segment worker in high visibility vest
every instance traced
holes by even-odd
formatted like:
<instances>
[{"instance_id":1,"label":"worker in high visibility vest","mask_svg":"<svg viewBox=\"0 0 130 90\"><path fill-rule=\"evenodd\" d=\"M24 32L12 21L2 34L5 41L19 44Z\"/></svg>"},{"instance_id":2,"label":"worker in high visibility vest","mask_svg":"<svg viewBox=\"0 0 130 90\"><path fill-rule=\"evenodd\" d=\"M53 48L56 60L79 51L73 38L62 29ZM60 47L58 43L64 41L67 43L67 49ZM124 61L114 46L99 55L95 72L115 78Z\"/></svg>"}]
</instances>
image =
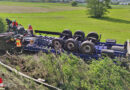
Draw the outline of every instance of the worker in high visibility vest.
<instances>
[{"instance_id":1,"label":"worker in high visibility vest","mask_svg":"<svg viewBox=\"0 0 130 90\"><path fill-rule=\"evenodd\" d=\"M16 45L17 47L21 47L22 46L21 41L20 39L16 39Z\"/></svg>"}]
</instances>

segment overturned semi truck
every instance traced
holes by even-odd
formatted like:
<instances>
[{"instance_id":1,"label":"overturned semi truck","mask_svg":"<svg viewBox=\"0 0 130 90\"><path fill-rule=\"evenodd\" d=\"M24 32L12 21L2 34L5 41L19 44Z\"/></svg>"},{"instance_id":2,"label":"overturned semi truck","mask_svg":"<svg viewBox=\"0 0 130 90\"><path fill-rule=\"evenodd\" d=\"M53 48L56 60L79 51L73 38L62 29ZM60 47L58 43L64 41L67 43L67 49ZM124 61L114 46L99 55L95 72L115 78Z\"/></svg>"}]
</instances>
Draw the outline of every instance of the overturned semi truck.
<instances>
[{"instance_id":1,"label":"overturned semi truck","mask_svg":"<svg viewBox=\"0 0 130 90\"><path fill-rule=\"evenodd\" d=\"M12 53L14 52L18 53L17 52L23 53L23 51L32 52L37 52L41 51L45 53L51 52L53 53L57 53L67 52L68 54L71 53L84 59L97 59L101 57L104 53L112 58L119 57L125 57L129 55L130 53L130 45L129 41L128 41L123 44L118 44L117 45L116 40L107 39L106 42L101 42L101 35L97 35L99 34L95 32L92 32L88 33L85 37L85 33L79 30L74 33L74 35L71 34L73 33L69 30L63 30L63 32L55 32L39 30L35 30L35 33L39 33L41 35L38 35L30 36L22 26L20 24L17 28L17 30L13 30L13 29L14 28L10 27L11 21L9 20L7 20L9 25L8 31L0 34L0 50L3 51L8 51ZM21 47L17 47L16 42L17 39L19 39L21 43ZM60 37L52 37L52 35L57 35ZM51 36L47 36L50 34L51 34Z\"/></svg>"}]
</instances>

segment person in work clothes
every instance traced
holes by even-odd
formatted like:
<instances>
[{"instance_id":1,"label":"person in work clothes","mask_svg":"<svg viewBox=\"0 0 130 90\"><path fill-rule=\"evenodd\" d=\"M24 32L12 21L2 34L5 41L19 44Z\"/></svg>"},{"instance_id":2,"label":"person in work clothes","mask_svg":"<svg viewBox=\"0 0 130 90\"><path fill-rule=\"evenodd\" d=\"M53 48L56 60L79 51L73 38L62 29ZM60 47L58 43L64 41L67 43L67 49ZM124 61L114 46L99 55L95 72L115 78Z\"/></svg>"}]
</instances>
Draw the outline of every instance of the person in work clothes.
<instances>
[{"instance_id":1,"label":"person in work clothes","mask_svg":"<svg viewBox=\"0 0 130 90\"><path fill-rule=\"evenodd\" d=\"M12 27L18 27L18 24L15 19L12 23Z\"/></svg>"},{"instance_id":2,"label":"person in work clothes","mask_svg":"<svg viewBox=\"0 0 130 90\"><path fill-rule=\"evenodd\" d=\"M8 27L7 32L9 32L11 28L12 21L10 19L6 18L6 20Z\"/></svg>"},{"instance_id":3,"label":"person in work clothes","mask_svg":"<svg viewBox=\"0 0 130 90\"><path fill-rule=\"evenodd\" d=\"M17 47L16 51L18 52L21 52L22 48L22 44L21 40L17 38L16 41L16 49Z\"/></svg>"},{"instance_id":4,"label":"person in work clothes","mask_svg":"<svg viewBox=\"0 0 130 90\"><path fill-rule=\"evenodd\" d=\"M18 23L17 24L16 20L13 20L12 23L12 28L16 35L17 31Z\"/></svg>"},{"instance_id":5,"label":"person in work clothes","mask_svg":"<svg viewBox=\"0 0 130 90\"><path fill-rule=\"evenodd\" d=\"M33 31L33 29L31 25L28 25L28 34L32 36L34 36Z\"/></svg>"}]
</instances>

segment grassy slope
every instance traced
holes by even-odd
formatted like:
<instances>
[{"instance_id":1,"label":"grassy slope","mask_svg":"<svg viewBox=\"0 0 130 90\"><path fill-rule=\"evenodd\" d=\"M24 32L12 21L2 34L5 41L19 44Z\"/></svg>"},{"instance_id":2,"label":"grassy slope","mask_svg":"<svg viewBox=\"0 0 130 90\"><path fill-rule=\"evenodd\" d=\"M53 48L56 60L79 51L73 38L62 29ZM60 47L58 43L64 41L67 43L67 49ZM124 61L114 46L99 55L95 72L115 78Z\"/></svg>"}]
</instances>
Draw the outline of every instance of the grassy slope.
<instances>
[{"instance_id":1,"label":"grassy slope","mask_svg":"<svg viewBox=\"0 0 130 90\"><path fill-rule=\"evenodd\" d=\"M102 34L102 38L103 42L104 40L109 38L112 39L118 39L116 40L120 43L123 43L126 39L130 38L130 6L113 6L114 8L110 10L109 9L110 13L104 18L100 19L89 18L87 14L86 16L86 9L84 8L79 9L81 10L63 11L59 11L44 13L12 13L14 14L6 13L2 13L1 12L0 17L6 18L7 17L13 19L15 19L20 23L27 27L28 24L32 24L34 28L34 29L45 30L53 31L57 31L61 32L64 29L69 29L73 31L73 32L77 30L83 30L86 34L93 31L97 32ZM36 3L37 4L33 3L16 3L8 2L10 3L4 2L0 2L1 4L10 5L27 6L31 6L51 8L58 6L62 6L63 5L65 9L66 8L70 7L68 4L62 4Z\"/></svg>"},{"instance_id":2,"label":"grassy slope","mask_svg":"<svg viewBox=\"0 0 130 90\"><path fill-rule=\"evenodd\" d=\"M47 88L42 85L40 85L28 79L23 78L23 77L9 71L5 68L2 68L4 67L0 65L0 76L3 80L3 83L6 88L9 88L5 90L48 90L48 88Z\"/></svg>"},{"instance_id":3,"label":"grassy slope","mask_svg":"<svg viewBox=\"0 0 130 90\"><path fill-rule=\"evenodd\" d=\"M37 78L42 78L46 80L46 82L63 90L130 90L130 72L128 68L127 71L124 67L120 67L121 63L118 62L118 58L116 61L117 61L116 65L111 59L107 58L106 58L102 60L94 60L88 64L86 63L81 59L80 59L73 55L62 54L61 56L56 56L53 54L45 55L47 54L40 53L36 55L27 55L13 56L15 55L10 56L6 55L0 58L2 58L4 63L10 66L15 68L20 71L32 77ZM27 86L28 89L23 89L26 90L46 90L48 89L44 89L41 85L41 87L35 84L29 83L30 82L21 80L19 81L17 88L20 86L25 86L23 85L24 83L26 87ZM10 76L13 74L9 75L9 73L6 73L4 74L9 76L9 78L7 79L4 77L4 81L8 82L7 80L11 80ZM13 79L12 81L17 80L18 82L17 78L20 79L20 77L18 77L15 75L13 75ZM126 60L122 59L122 63L125 62L130 63ZM12 82L12 84L15 84L15 82ZM32 89L33 87L37 89ZM28 88L29 86L30 88L30 89ZM1 72L0 75L1 77Z\"/></svg>"}]
</instances>

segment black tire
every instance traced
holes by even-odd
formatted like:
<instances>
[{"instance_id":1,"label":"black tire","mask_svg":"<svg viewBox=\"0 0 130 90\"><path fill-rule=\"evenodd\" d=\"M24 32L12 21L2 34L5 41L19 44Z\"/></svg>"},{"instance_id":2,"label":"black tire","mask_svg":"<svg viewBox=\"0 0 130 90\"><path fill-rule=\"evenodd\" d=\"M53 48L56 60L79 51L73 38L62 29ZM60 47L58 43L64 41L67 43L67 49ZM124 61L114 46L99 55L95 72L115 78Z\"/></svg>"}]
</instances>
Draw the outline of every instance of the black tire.
<instances>
[{"instance_id":1,"label":"black tire","mask_svg":"<svg viewBox=\"0 0 130 90\"><path fill-rule=\"evenodd\" d=\"M95 52L95 44L92 42L88 41L84 41L81 45L80 48L80 52L84 54L91 54Z\"/></svg>"},{"instance_id":2,"label":"black tire","mask_svg":"<svg viewBox=\"0 0 130 90\"><path fill-rule=\"evenodd\" d=\"M61 38L64 37L67 39L72 38L72 32L69 30L65 30L62 32L62 36L60 36Z\"/></svg>"},{"instance_id":3,"label":"black tire","mask_svg":"<svg viewBox=\"0 0 130 90\"><path fill-rule=\"evenodd\" d=\"M68 51L74 52L78 51L78 42L72 38L69 39L65 42L64 49Z\"/></svg>"},{"instance_id":4,"label":"black tire","mask_svg":"<svg viewBox=\"0 0 130 90\"><path fill-rule=\"evenodd\" d=\"M55 50L59 50L62 49L63 44L63 40L59 39L55 39L53 40L52 41L52 46Z\"/></svg>"},{"instance_id":5,"label":"black tire","mask_svg":"<svg viewBox=\"0 0 130 90\"><path fill-rule=\"evenodd\" d=\"M74 34L74 37L75 39L78 38L78 41L84 41L85 37L85 33L84 32L79 30L80 31L76 31Z\"/></svg>"},{"instance_id":6,"label":"black tire","mask_svg":"<svg viewBox=\"0 0 130 90\"><path fill-rule=\"evenodd\" d=\"M95 43L96 42L99 40L99 35L95 32L91 32L87 35L86 40L89 40L90 42L90 40Z\"/></svg>"}]
</instances>

